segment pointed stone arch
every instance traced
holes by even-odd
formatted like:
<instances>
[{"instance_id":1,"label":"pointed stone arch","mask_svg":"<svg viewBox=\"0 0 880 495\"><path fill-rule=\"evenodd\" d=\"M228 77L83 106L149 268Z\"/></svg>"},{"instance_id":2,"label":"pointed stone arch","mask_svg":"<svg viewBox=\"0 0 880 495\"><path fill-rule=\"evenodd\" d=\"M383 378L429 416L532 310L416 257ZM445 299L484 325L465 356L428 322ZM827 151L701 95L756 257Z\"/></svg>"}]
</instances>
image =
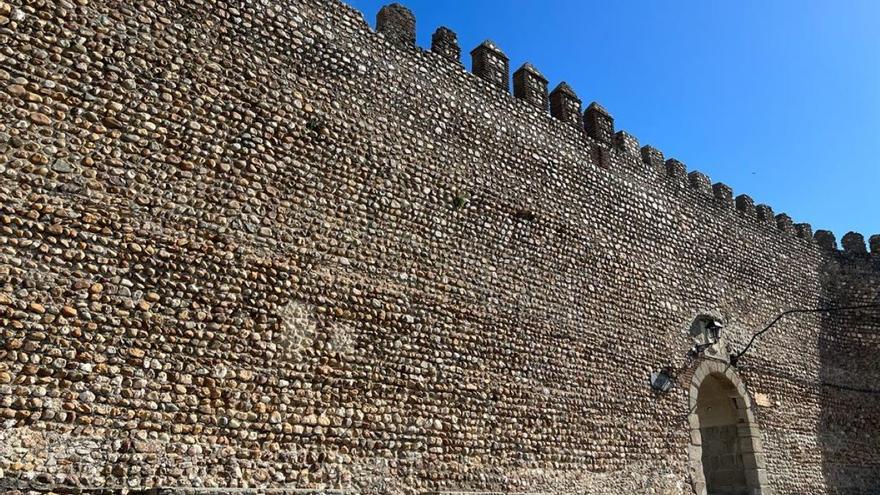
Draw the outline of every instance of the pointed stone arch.
<instances>
[{"instance_id":1,"label":"pointed stone arch","mask_svg":"<svg viewBox=\"0 0 880 495\"><path fill-rule=\"evenodd\" d=\"M770 491L761 436L755 417L753 403L744 384L732 366L727 363L715 360L704 360L695 370L689 388L689 422L691 443L689 449L690 474L697 495L733 494L768 495ZM713 479L707 479L704 463L704 445L707 455L711 455L710 443L704 443L703 432L709 433L709 425L716 422L727 426L735 424L735 435L730 427L726 429L735 436L730 446L735 450L731 455L741 456L741 476L731 468L726 468L725 476L733 480L729 487L719 487L715 478L719 473L709 472ZM723 410L724 399L729 409L710 417L707 411L712 409L709 399L722 406L718 408ZM700 393L704 394L702 401Z\"/></svg>"}]
</instances>

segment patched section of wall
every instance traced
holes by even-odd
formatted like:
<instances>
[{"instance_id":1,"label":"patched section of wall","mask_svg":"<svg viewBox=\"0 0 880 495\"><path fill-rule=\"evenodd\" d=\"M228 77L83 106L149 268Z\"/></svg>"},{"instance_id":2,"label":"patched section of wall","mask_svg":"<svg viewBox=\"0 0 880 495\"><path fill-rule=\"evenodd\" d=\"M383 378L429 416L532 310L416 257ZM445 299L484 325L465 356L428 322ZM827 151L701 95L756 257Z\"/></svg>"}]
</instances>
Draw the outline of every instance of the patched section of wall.
<instances>
[{"instance_id":1,"label":"patched section of wall","mask_svg":"<svg viewBox=\"0 0 880 495\"><path fill-rule=\"evenodd\" d=\"M101 485L106 483L112 470L116 455L124 446L120 440L114 441L101 435L96 430L91 436L80 433L63 433L28 427L16 427L13 421L5 421L0 436L0 487L9 489L19 486L50 490L57 486L80 486L84 483ZM131 445L141 452L153 452L157 450L147 442L139 441L138 445Z\"/></svg>"},{"instance_id":2,"label":"patched section of wall","mask_svg":"<svg viewBox=\"0 0 880 495\"><path fill-rule=\"evenodd\" d=\"M356 352L356 336L351 326L341 322L335 322L330 324L327 333L327 342L328 350L344 356L349 356Z\"/></svg>"},{"instance_id":3,"label":"patched section of wall","mask_svg":"<svg viewBox=\"0 0 880 495\"><path fill-rule=\"evenodd\" d=\"M305 354L314 348L319 337L316 322L314 318L314 308L301 302L291 301L277 310L277 314L280 322L280 327L274 337L274 341L278 347L283 359L302 360Z\"/></svg>"},{"instance_id":4,"label":"patched section of wall","mask_svg":"<svg viewBox=\"0 0 880 495\"><path fill-rule=\"evenodd\" d=\"M295 361L300 361L312 354L319 352L335 353L341 355L351 355L355 350L356 336L351 326L341 321L333 321L319 325L316 319L314 306L292 300L277 311L280 327L273 337L274 342L280 351L282 359L289 359Z\"/></svg>"}]
</instances>

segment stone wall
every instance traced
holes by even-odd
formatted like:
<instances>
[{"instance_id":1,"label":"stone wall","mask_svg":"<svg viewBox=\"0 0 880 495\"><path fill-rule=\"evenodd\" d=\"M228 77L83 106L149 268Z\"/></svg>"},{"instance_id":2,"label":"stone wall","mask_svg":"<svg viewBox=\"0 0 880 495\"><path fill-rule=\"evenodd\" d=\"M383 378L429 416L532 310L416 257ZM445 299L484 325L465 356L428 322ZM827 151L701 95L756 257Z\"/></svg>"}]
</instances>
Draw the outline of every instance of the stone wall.
<instances>
[{"instance_id":1,"label":"stone wall","mask_svg":"<svg viewBox=\"0 0 880 495\"><path fill-rule=\"evenodd\" d=\"M516 98L507 92L509 64L500 47L488 42L475 51L479 75L463 70L454 32L438 30L435 53L412 47L412 16L398 6L385 11L380 26L387 35L372 32L359 13L335 1L222 1L0 0L0 435L0 478L6 487L281 487L339 488L374 494L480 490L558 493L691 493L687 384L695 365L688 329L699 314L723 320L724 338L705 358L719 359L744 346L751 333L785 309L876 300L878 238L870 254L850 235L841 254L827 232L817 232L731 191L615 130L611 114L595 103L581 113L575 90L561 83L550 95L537 68L514 78ZM877 320L860 314L793 316L763 338L737 365L757 404L769 482L776 494L869 493L878 487L877 393ZM664 394L652 391L647 377L661 368L676 376L679 386Z\"/></svg>"},{"instance_id":2,"label":"stone wall","mask_svg":"<svg viewBox=\"0 0 880 495\"><path fill-rule=\"evenodd\" d=\"M850 494L871 494L880 489L877 466L880 462L880 441L876 433L880 428L880 416L876 413L880 405L880 397L877 377L880 373L880 361L877 350L880 346L880 311L852 311L825 315L822 320L823 332L820 338L820 354L823 364L820 374L822 384L821 411L818 433L822 446L823 472L829 483L829 493ZM841 305L858 305L870 300L876 300L880 291L880 257L850 254L835 257L822 269L826 284Z\"/></svg>"}]
</instances>

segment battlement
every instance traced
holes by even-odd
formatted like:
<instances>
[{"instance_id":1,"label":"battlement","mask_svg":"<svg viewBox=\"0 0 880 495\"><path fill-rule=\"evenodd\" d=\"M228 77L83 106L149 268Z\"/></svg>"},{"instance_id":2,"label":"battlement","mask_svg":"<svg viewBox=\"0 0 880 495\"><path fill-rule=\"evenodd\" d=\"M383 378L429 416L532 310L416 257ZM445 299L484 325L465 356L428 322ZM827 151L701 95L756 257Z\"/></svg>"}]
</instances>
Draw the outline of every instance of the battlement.
<instances>
[{"instance_id":1,"label":"battlement","mask_svg":"<svg viewBox=\"0 0 880 495\"><path fill-rule=\"evenodd\" d=\"M548 94L548 80L533 63L526 62L513 73L513 98L576 129L582 134L584 146L599 149L600 165L604 166L612 161L607 159L608 154L619 154L625 157L636 157L644 166L635 168L648 180L662 180L699 196L712 197L717 206L735 209L739 215L791 236L793 240L810 243L826 251L838 252L837 241L831 231L819 230L814 234L809 223L797 223L786 213L775 214L771 206L763 204L756 205L750 196L742 194L735 197L732 188L720 182L713 184L708 176L696 170L688 171L685 164L673 158L665 159L661 150L648 145L639 148L638 138L623 131L614 131L614 120L610 112L594 100L582 110L582 101L573 88L563 80ZM489 88L510 94L510 60L498 44L487 39L471 51L471 73L478 78L489 83ZM415 47L415 16L405 6L395 3L382 8L377 16L376 29L397 46ZM459 66L461 50L455 32L445 26L434 32L430 51ZM880 255L880 235L871 236L867 248L863 235L849 231L842 239L842 252L851 255Z\"/></svg>"}]
</instances>

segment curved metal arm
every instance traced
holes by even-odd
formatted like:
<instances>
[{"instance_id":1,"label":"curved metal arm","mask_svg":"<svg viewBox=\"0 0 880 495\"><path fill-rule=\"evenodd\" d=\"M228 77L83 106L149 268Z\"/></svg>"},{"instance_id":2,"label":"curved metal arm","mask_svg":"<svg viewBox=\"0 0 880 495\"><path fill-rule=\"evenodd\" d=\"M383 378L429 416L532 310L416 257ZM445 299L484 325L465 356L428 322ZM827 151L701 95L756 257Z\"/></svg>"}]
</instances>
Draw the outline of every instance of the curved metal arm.
<instances>
[{"instance_id":1,"label":"curved metal arm","mask_svg":"<svg viewBox=\"0 0 880 495\"><path fill-rule=\"evenodd\" d=\"M743 350L735 354L731 354L730 359L731 364L735 366L737 362L749 349L757 338L769 330L781 319L789 314L804 313L829 313L833 312L853 310L873 308L880 308L880 304L869 304L865 305L848 306L828 308L806 309L799 309L789 310L782 313L760 331L754 334Z\"/></svg>"}]
</instances>

